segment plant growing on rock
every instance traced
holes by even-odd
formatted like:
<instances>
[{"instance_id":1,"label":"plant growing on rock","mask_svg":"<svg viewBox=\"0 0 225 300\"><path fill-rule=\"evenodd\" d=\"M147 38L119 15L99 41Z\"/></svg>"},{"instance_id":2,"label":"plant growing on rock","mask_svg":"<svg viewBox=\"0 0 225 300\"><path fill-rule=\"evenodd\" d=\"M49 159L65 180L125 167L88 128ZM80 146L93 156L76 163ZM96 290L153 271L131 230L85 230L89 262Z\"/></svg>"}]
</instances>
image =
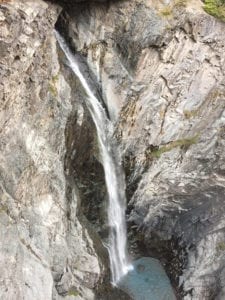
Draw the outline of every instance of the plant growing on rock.
<instances>
[{"instance_id":1,"label":"plant growing on rock","mask_svg":"<svg viewBox=\"0 0 225 300\"><path fill-rule=\"evenodd\" d=\"M187 5L187 0L175 0L175 1L171 3L173 4L166 5L165 7L160 10L160 15L165 17L169 17L173 15L173 10L177 8L184 7Z\"/></svg>"},{"instance_id":2,"label":"plant growing on rock","mask_svg":"<svg viewBox=\"0 0 225 300\"><path fill-rule=\"evenodd\" d=\"M174 149L174 148L178 148L187 149L192 145L197 143L199 136L200 135L195 135L195 136L188 138L181 139L173 141L165 145L160 147L158 146L151 147L149 155L152 158L160 158L160 157L163 153L168 152Z\"/></svg>"},{"instance_id":3,"label":"plant growing on rock","mask_svg":"<svg viewBox=\"0 0 225 300\"><path fill-rule=\"evenodd\" d=\"M173 11L172 7L170 6L165 6L164 8L160 10L160 14L165 17L171 16Z\"/></svg>"},{"instance_id":4,"label":"plant growing on rock","mask_svg":"<svg viewBox=\"0 0 225 300\"><path fill-rule=\"evenodd\" d=\"M207 13L225 22L225 0L205 0L204 9Z\"/></svg>"},{"instance_id":5,"label":"plant growing on rock","mask_svg":"<svg viewBox=\"0 0 225 300\"><path fill-rule=\"evenodd\" d=\"M79 292L76 290L78 289L72 288L68 291L68 296L75 296L73 297L79 296Z\"/></svg>"}]
</instances>

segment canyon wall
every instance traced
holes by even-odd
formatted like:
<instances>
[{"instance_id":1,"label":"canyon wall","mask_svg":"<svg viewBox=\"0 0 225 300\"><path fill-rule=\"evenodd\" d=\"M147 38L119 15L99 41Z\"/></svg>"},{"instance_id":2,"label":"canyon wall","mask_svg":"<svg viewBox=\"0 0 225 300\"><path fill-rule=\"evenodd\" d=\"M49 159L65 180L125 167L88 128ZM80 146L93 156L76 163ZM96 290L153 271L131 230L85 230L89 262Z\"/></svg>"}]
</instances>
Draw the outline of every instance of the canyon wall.
<instances>
[{"instance_id":1,"label":"canyon wall","mask_svg":"<svg viewBox=\"0 0 225 300\"><path fill-rule=\"evenodd\" d=\"M224 229L225 197L225 159L224 155L225 119L225 53L224 23L205 13L201 1L161 1L145 0L78 3L72 5L69 1L59 1L63 8L53 2L15 0L0 4L0 35L1 105L0 132L1 136L0 173L0 264L2 272L0 278L0 299L101 299L106 300L107 296L94 296L108 280L108 258L98 234L103 236L107 230L104 219L105 193L104 177L98 154L95 128L84 104L84 93L80 85L67 68L64 56L57 47L53 29L57 20L57 27L66 37L70 46L84 57L92 73L115 127L115 136L120 144L123 155L127 181L129 240L132 257L153 256L160 259L171 279L179 299L225 299L225 238Z\"/></svg>"},{"instance_id":2,"label":"canyon wall","mask_svg":"<svg viewBox=\"0 0 225 300\"><path fill-rule=\"evenodd\" d=\"M93 171L87 161L97 161L92 152L97 137L91 119L83 103L83 91L67 68L59 65L59 55L53 30L61 8L55 5L41 1L14 1L9 3L0 3L0 32L1 104L0 133L1 137L0 172L0 265L1 269L0 282L0 299L94 299L94 291L102 281L107 268L107 255L98 236L89 224L81 210L79 186L79 178L83 175L79 171L83 164L87 163L86 173ZM87 157L80 155L80 147Z\"/></svg>"},{"instance_id":3,"label":"canyon wall","mask_svg":"<svg viewBox=\"0 0 225 300\"><path fill-rule=\"evenodd\" d=\"M88 63L102 88L104 99L116 128L115 133L122 148L127 179L128 211L130 246L134 256L143 255L152 255L161 259L177 290L182 299L224 299L224 251L225 247L224 224L224 169L224 112L225 104L224 51L225 41L224 36L225 24L204 12L202 1L167 1L167 5L161 1L147 1L120 1L103 4L78 4L75 9L62 15L58 27L66 30L72 46L86 57Z\"/></svg>"}]
</instances>

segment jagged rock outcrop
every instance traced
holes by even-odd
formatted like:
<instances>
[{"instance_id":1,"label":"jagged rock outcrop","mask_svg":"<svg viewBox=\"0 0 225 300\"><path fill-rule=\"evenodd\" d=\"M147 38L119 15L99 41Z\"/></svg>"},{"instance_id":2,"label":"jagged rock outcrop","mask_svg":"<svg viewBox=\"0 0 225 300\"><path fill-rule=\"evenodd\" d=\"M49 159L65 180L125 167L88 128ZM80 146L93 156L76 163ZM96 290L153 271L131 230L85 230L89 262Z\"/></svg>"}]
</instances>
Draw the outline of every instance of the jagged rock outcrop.
<instances>
[{"instance_id":1,"label":"jagged rock outcrop","mask_svg":"<svg viewBox=\"0 0 225 300\"><path fill-rule=\"evenodd\" d=\"M225 168L224 145L225 74L224 61L225 40L224 36L225 24L206 14L202 8L202 1L191 1L130 1L112 2L108 5L103 4L77 5L76 10L65 13L58 24L59 28L66 30L73 46L85 56L98 81L103 86L103 96L111 117L117 124L116 134L124 152L124 159L127 176L129 203L129 219L134 239L141 241L144 249L137 248L136 252L141 252L158 257L163 261L178 291L178 297L185 299L224 299L224 285L225 263L224 257L225 243L224 215L225 211L224 194L224 172Z\"/></svg>"}]
</instances>

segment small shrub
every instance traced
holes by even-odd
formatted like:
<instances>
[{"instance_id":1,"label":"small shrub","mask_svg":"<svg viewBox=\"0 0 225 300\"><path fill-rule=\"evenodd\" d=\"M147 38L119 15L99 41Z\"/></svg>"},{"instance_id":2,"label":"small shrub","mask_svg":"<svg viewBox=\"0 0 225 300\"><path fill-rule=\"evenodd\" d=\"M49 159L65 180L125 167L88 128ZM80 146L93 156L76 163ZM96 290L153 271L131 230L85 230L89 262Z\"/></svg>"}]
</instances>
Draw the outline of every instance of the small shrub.
<instances>
[{"instance_id":1,"label":"small shrub","mask_svg":"<svg viewBox=\"0 0 225 300\"><path fill-rule=\"evenodd\" d=\"M218 244L217 242L216 248L217 256L221 254L221 253L225 251L225 243L223 242L219 242Z\"/></svg>"},{"instance_id":2,"label":"small shrub","mask_svg":"<svg viewBox=\"0 0 225 300\"><path fill-rule=\"evenodd\" d=\"M183 112L186 119L190 119L197 116L199 112L197 108L196 110L184 110L184 112Z\"/></svg>"},{"instance_id":3,"label":"small shrub","mask_svg":"<svg viewBox=\"0 0 225 300\"><path fill-rule=\"evenodd\" d=\"M204 9L207 13L225 22L225 0L205 0Z\"/></svg>"},{"instance_id":4,"label":"small shrub","mask_svg":"<svg viewBox=\"0 0 225 300\"><path fill-rule=\"evenodd\" d=\"M160 10L160 15L161 15L165 17L171 16L172 14L173 8L172 7L168 5L169 6L166 6Z\"/></svg>"},{"instance_id":5,"label":"small shrub","mask_svg":"<svg viewBox=\"0 0 225 300\"><path fill-rule=\"evenodd\" d=\"M173 141L159 148L159 147L156 148L151 151L150 156L153 158L160 158L160 157L163 153L168 152L175 148L177 148L179 147L183 149L187 149L192 145L197 143L199 136L200 135L197 135L190 138L186 138Z\"/></svg>"},{"instance_id":6,"label":"small shrub","mask_svg":"<svg viewBox=\"0 0 225 300\"><path fill-rule=\"evenodd\" d=\"M54 84L50 83L49 84L49 92L55 97L57 97L58 93L57 89Z\"/></svg>"},{"instance_id":7,"label":"small shrub","mask_svg":"<svg viewBox=\"0 0 225 300\"><path fill-rule=\"evenodd\" d=\"M186 7L187 3L187 0L175 0L174 5L174 6L179 7Z\"/></svg>"},{"instance_id":8,"label":"small shrub","mask_svg":"<svg viewBox=\"0 0 225 300\"><path fill-rule=\"evenodd\" d=\"M53 76L51 81L49 83L49 92L55 97L57 97L58 93L57 86L57 82L59 79L59 73Z\"/></svg>"},{"instance_id":9,"label":"small shrub","mask_svg":"<svg viewBox=\"0 0 225 300\"><path fill-rule=\"evenodd\" d=\"M68 292L68 296L79 296L79 292L74 288L71 288Z\"/></svg>"},{"instance_id":10,"label":"small shrub","mask_svg":"<svg viewBox=\"0 0 225 300\"><path fill-rule=\"evenodd\" d=\"M173 11L175 8L184 7L187 5L187 0L174 0L171 4L167 5L161 9L160 10L159 12L161 16L167 17L171 17L173 15Z\"/></svg>"}]
</instances>

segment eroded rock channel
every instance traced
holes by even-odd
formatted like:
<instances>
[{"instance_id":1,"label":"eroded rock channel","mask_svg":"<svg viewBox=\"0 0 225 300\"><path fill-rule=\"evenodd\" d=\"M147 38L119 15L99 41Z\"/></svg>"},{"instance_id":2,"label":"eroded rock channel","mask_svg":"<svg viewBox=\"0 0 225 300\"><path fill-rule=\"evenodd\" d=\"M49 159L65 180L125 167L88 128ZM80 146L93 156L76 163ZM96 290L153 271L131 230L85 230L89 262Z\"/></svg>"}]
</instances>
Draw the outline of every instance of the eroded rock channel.
<instances>
[{"instance_id":1,"label":"eroded rock channel","mask_svg":"<svg viewBox=\"0 0 225 300\"><path fill-rule=\"evenodd\" d=\"M103 299L130 299L122 291L111 286L108 253L103 244L107 241L109 231L107 220L107 193L95 126L85 102L86 94L78 79L74 77L56 41L54 31L55 27L63 34L70 49L80 57L80 65L91 88L99 99L114 127L114 138L121 152L126 175L127 193L127 220L129 255L134 260L144 257L158 258L169 277L177 299L222 300L225 296L225 234L224 219L225 209L224 186L225 84L224 54L225 44L225 23L205 13L201 0L191 1L52 1L0 1L0 86L1 104L0 133L1 137L0 172L0 267L0 299ZM150 270L146 267L146 279L151 280Z\"/></svg>"}]
</instances>

